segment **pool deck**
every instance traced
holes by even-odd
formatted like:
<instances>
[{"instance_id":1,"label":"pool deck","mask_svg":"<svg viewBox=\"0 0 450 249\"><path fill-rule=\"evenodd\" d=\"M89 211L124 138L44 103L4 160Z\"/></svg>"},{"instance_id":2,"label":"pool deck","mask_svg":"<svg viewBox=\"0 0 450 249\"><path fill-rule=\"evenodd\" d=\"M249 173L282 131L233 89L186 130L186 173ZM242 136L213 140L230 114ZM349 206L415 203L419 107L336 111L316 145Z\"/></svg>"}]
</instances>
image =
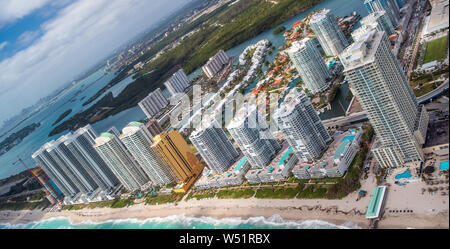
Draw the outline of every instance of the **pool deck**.
<instances>
[{"instance_id":1,"label":"pool deck","mask_svg":"<svg viewBox=\"0 0 450 249\"><path fill-rule=\"evenodd\" d=\"M336 155L340 155L346 151L353 141L357 133L356 134L352 134L349 129L345 131L336 131L333 135L333 140L324 153L321 158L311 163L307 163L300 160L295 167L297 169L304 169L307 167L312 168L325 169L326 167L331 168L336 167L335 163ZM343 142L343 140L348 141L350 142ZM357 130L354 131L358 132Z\"/></svg>"}]
</instances>

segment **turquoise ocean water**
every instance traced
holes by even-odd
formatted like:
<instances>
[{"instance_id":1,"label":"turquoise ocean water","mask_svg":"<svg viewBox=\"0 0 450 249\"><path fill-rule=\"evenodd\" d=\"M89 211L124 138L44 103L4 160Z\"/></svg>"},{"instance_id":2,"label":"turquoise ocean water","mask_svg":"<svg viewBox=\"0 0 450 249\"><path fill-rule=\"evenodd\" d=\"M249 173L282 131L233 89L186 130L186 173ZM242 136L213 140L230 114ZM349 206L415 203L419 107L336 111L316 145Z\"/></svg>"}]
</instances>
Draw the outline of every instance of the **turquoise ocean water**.
<instances>
[{"instance_id":1,"label":"turquoise ocean water","mask_svg":"<svg viewBox=\"0 0 450 249\"><path fill-rule=\"evenodd\" d=\"M0 229L359 229L358 226L350 222L345 223L341 225L335 225L326 221L314 220L299 221L285 220L278 215L267 218L261 217L252 217L247 219L237 218L229 218L217 219L209 217L186 217L183 215L177 215L164 218L151 218L144 220L133 219L115 220L100 223L86 222L79 224L72 224L69 218L62 217L58 217L47 220L25 224L10 224L0 223Z\"/></svg>"}]
</instances>

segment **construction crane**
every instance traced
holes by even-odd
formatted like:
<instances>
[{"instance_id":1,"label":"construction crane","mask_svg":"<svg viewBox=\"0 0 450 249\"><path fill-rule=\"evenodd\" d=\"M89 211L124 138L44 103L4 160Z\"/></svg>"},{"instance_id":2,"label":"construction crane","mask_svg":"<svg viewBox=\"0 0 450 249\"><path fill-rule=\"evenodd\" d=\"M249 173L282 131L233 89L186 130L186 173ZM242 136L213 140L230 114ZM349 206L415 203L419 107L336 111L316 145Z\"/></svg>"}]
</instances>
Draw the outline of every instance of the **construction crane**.
<instances>
[{"instance_id":1,"label":"construction crane","mask_svg":"<svg viewBox=\"0 0 450 249\"><path fill-rule=\"evenodd\" d=\"M23 155L19 156L21 155L18 156L18 160L12 163L15 166L20 162L26 170L28 170L30 174L34 175L31 170L22 159L21 157L22 156L31 152L34 148L35 147L31 147L29 150L21 154Z\"/></svg>"},{"instance_id":2,"label":"construction crane","mask_svg":"<svg viewBox=\"0 0 450 249\"><path fill-rule=\"evenodd\" d=\"M50 192L41 180L40 180L38 176L34 174L30 167L26 164L20 156L18 156L18 160L12 163L15 166L19 163L30 173L41 186L48 195L52 195ZM61 197L57 191L49 184L48 188L49 187L52 188L53 192L57 195L58 198L62 198ZM30 152L35 148L33 146L30 150L22 154L22 155L26 154Z\"/></svg>"}]
</instances>

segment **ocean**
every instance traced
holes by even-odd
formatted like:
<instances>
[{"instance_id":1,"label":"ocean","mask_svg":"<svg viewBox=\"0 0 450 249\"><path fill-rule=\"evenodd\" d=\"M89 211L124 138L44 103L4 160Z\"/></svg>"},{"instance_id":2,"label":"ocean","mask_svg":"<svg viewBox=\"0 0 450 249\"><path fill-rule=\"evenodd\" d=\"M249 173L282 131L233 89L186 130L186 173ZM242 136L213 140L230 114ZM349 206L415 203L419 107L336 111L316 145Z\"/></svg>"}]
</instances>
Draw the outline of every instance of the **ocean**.
<instances>
[{"instance_id":1,"label":"ocean","mask_svg":"<svg viewBox=\"0 0 450 249\"><path fill-rule=\"evenodd\" d=\"M336 225L325 221L317 220L306 220L304 221L286 220L278 215L274 215L268 218L260 217L251 217L247 219L237 218L227 218L219 219L208 217L187 217L183 215L174 215L163 218L150 218L143 220L134 219L112 220L100 223L92 222L85 222L78 224L73 224L69 218L63 217L57 217L46 220L24 224L18 224L0 223L0 229L361 229L357 225L350 222L347 222L341 225Z\"/></svg>"}]
</instances>

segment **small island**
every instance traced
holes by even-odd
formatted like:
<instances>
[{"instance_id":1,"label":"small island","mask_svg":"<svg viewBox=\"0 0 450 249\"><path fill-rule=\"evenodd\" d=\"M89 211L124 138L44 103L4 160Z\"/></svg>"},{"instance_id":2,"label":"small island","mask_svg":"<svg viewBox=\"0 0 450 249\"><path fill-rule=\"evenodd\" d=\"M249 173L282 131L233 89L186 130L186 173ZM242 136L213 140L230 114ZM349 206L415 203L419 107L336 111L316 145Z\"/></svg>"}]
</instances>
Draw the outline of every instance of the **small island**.
<instances>
[{"instance_id":1,"label":"small island","mask_svg":"<svg viewBox=\"0 0 450 249\"><path fill-rule=\"evenodd\" d=\"M69 115L72 111L72 109L70 109L66 111L58 117L58 119L52 124L53 126L60 122L62 120Z\"/></svg>"},{"instance_id":2,"label":"small island","mask_svg":"<svg viewBox=\"0 0 450 249\"><path fill-rule=\"evenodd\" d=\"M15 146L21 142L21 141L35 130L42 124L39 123L34 123L32 124L27 126L20 130L20 131L13 133L5 139L0 143L0 156L4 154L10 150Z\"/></svg>"},{"instance_id":3,"label":"small island","mask_svg":"<svg viewBox=\"0 0 450 249\"><path fill-rule=\"evenodd\" d=\"M286 29L286 27L282 26L278 27L277 29L273 30L272 34L273 33L275 35L277 35L285 31Z\"/></svg>"}]
</instances>

